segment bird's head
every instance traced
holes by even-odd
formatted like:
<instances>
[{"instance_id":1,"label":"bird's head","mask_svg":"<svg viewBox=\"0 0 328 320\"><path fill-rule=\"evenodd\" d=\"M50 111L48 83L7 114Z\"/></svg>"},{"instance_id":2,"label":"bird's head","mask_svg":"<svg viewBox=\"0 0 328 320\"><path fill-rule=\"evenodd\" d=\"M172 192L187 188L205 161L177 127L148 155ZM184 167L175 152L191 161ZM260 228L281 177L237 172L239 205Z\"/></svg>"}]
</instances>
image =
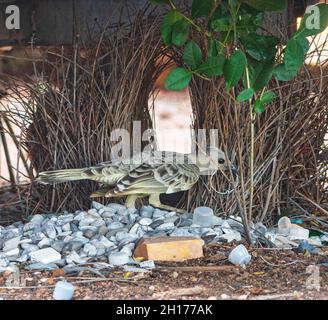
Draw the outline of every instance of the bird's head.
<instances>
[{"instance_id":1,"label":"bird's head","mask_svg":"<svg viewBox=\"0 0 328 320\"><path fill-rule=\"evenodd\" d=\"M198 162L197 164L200 170L201 174L210 174L216 171L227 172L231 171L235 176L237 172L236 169L222 150L215 147L208 147L205 154L205 152L199 152L198 157Z\"/></svg>"}]
</instances>

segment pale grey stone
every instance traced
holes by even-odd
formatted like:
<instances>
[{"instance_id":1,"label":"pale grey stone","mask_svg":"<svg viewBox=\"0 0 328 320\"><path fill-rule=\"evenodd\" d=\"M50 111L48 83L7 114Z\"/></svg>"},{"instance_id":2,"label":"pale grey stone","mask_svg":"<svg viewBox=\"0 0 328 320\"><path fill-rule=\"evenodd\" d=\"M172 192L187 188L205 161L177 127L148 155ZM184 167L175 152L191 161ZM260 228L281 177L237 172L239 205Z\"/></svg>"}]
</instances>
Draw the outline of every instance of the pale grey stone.
<instances>
[{"instance_id":1,"label":"pale grey stone","mask_svg":"<svg viewBox=\"0 0 328 320\"><path fill-rule=\"evenodd\" d=\"M39 232L31 234L30 239L31 239L33 243L37 243L43 239L43 238L47 236L42 232Z\"/></svg>"},{"instance_id":2,"label":"pale grey stone","mask_svg":"<svg viewBox=\"0 0 328 320\"><path fill-rule=\"evenodd\" d=\"M46 237L42 239L38 244L38 246L40 249L45 248L51 246L52 240Z\"/></svg>"},{"instance_id":3,"label":"pale grey stone","mask_svg":"<svg viewBox=\"0 0 328 320\"><path fill-rule=\"evenodd\" d=\"M61 254L52 248L45 248L37 251L31 252L30 255L31 259L37 262L48 264L52 263L61 259Z\"/></svg>"},{"instance_id":4,"label":"pale grey stone","mask_svg":"<svg viewBox=\"0 0 328 320\"><path fill-rule=\"evenodd\" d=\"M114 266L119 266L127 264L130 261L129 256L129 255L124 252L114 252L110 254L108 258L110 264Z\"/></svg>"},{"instance_id":5,"label":"pale grey stone","mask_svg":"<svg viewBox=\"0 0 328 320\"><path fill-rule=\"evenodd\" d=\"M122 237L119 239L117 239L119 247L120 246L124 246L130 243L134 243L138 238L138 236L137 235L129 234L125 235L127 236Z\"/></svg>"},{"instance_id":6,"label":"pale grey stone","mask_svg":"<svg viewBox=\"0 0 328 320\"><path fill-rule=\"evenodd\" d=\"M17 248L20 242L21 236L17 236L19 237L10 238L12 239L7 240L4 242L3 251L9 251L13 249Z\"/></svg>"},{"instance_id":7,"label":"pale grey stone","mask_svg":"<svg viewBox=\"0 0 328 320\"><path fill-rule=\"evenodd\" d=\"M67 223L63 225L62 228L62 229L64 232L71 231L71 227L70 223Z\"/></svg>"},{"instance_id":8,"label":"pale grey stone","mask_svg":"<svg viewBox=\"0 0 328 320\"><path fill-rule=\"evenodd\" d=\"M171 234L170 232L170 236L185 237L190 237L194 235L187 230L189 229L181 228L176 228Z\"/></svg>"},{"instance_id":9,"label":"pale grey stone","mask_svg":"<svg viewBox=\"0 0 328 320\"><path fill-rule=\"evenodd\" d=\"M45 229L45 233L47 236L47 237L51 239L55 239L57 235L57 232L54 226L52 225L50 225L48 224Z\"/></svg>"},{"instance_id":10,"label":"pale grey stone","mask_svg":"<svg viewBox=\"0 0 328 320\"><path fill-rule=\"evenodd\" d=\"M83 250L86 254L90 257L96 256L97 252L97 248L93 245L89 243L88 243L84 245Z\"/></svg>"},{"instance_id":11,"label":"pale grey stone","mask_svg":"<svg viewBox=\"0 0 328 320\"><path fill-rule=\"evenodd\" d=\"M153 211L147 210L144 208L142 210L141 208L140 215L141 217L146 218L152 218L153 214Z\"/></svg>"},{"instance_id":12,"label":"pale grey stone","mask_svg":"<svg viewBox=\"0 0 328 320\"><path fill-rule=\"evenodd\" d=\"M94 201L93 200L91 205L92 207L93 208L97 210L100 210L104 208L105 206L102 204L98 202Z\"/></svg>"},{"instance_id":13,"label":"pale grey stone","mask_svg":"<svg viewBox=\"0 0 328 320\"><path fill-rule=\"evenodd\" d=\"M125 225L120 222L113 222L109 224L107 225L109 226L107 226L109 230L113 230L123 228L124 226Z\"/></svg>"},{"instance_id":14,"label":"pale grey stone","mask_svg":"<svg viewBox=\"0 0 328 320\"><path fill-rule=\"evenodd\" d=\"M99 235L104 235L102 236L106 235L109 230L108 229L106 226L107 225L103 225L99 227L98 232Z\"/></svg>"},{"instance_id":15,"label":"pale grey stone","mask_svg":"<svg viewBox=\"0 0 328 320\"><path fill-rule=\"evenodd\" d=\"M140 219L139 219L138 223L143 226L147 226L151 225L152 221L153 222L151 218L144 217Z\"/></svg>"},{"instance_id":16,"label":"pale grey stone","mask_svg":"<svg viewBox=\"0 0 328 320\"><path fill-rule=\"evenodd\" d=\"M84 226L88 226L92 224L95 220L94 218L90 217L85 217L87 218L82 218L84 219L80 220L79 225L80 228Z\"/></svg>"},{"instance_id":17,"label":"pale grey stone","mask_svg":"<svg viewBox=\"0 0 328 320\"><path fill-rule=\"evenodd\" d=\"M103 218L111 218L115 216L115 212L111 211L104 211L104 213L102 215Z\"/></svg>"},{"instance_id":18,"label":"pale grey stone","mask_svg":"<svg viewBox=\"0 0 328 320\"><path fill-rule=\"evenodd\" d=\"M97 227L97 228L101 226L106 226L106 225L105 221L101 219L98 219L92 223L91 226Z\"/></svg>"},{"instance_id":19,"label":"pale grey stone","mask_svg":"<svg viewBox=\"0 0 328 320\"><path fill-rule=\"evenodd\" d=\"M138 224L136 224L132 226L129 231L130 234L137 234L138 230L140 229L140 225Z\"/></svg>"},{"instance_id":20,"label":"pale grey stone","mask_svg":"<svg viewBox=\"0 0 328 320\"><path fill-rule=\"evenodd\" d=\"M34 224L38 224L42 223L45 218L41 215L40 214L36 214L35 216L34 214L30 220L30 221L32 224L36 223Z\"/></svg>"},{"instance_id":21,"label":"pale grey stone","mask_svg":"<svg viewBox=\"0 0 328 320\"><path fill-rule=\"evenodd\" d=\"M124 246L119 252L126 253L130 258L132 255L132 250L128 247Z\"/></svg>"},{"instance_id":22,"label":"pale grey stone","mask_svg":"<svg viewBox=\"0 0 328 320\"><path fill-rule=\"evenodd\" d=\"M128 218L128 222L131 224L134 224L139 216L138 214L132 213L133 214L129 214Z\"/></svg>"},{"instance_id":23,"label":"pale grey stone","mask_svg":"<svg viewBox=\"0 0 328 320\"><path fill-rule=\"evenodd\" d=\"M88 215L88 217L93 217L91 218L97 219L101 218L101 217L97 210L95 209L91 209L87 211Z\"/></svg>"},{"instance_id":24,"label":"pale grey stone","mask_svg":"<svg viewBox=\"0 0 328 320\"><path fill-rule=\"evenodd\" d=\"M76 251L72 251L66 258L66 262L69 264L75 263L79 264L87 262L85 260L80 258L80 257Z\"/></svg>"},{"instance_id":25,"label":"pale grey stone","mask_svg":"<svg viewBox=\"0 0 328 320\"><path fill-rule=\"evenodd\" d=\"M65 242L61 240L55 240L51 245L52 248L59 252L61 252L63 249L65 245Z\"/></svg>"},{"instance_id":26,"label":"pale grey stone","mask_svg":"<svg viewBox=\"0 0 328 320\"><path fill-rule=\"evenodd\" d=\"M159 209L155 209L152 215L152 217L154 220L157 219L164 219L166 216L167 211L164 211Z\"/></svg>"},{"instance_id":27,"label":"pale grey stone","mask_svg":"<svg viewBox=\"0 0 328 320\"><path fill-rule=\"evenodd\" d=\"M81 212L80 212L76 215L74 216L74 220L80 221L85 219L87 214L87 213L83 211Z\"/></svg>"},{"instance_id":28,"label":"pale grey stone","mask_svg":"<svg viewBox=\"0 0 328 320\"><path fill-rule=\"evenodd\" d=\"M106 248L112 247L115 246L115 243L109 240L104 236L100 236L102 237L99 237L99 242L101 242L105 247Z\"/></svg>"},{"instance_id":29,"label":"pale grey stone","mask_svg":"<svg viewBox=\"0 0 328 320\"><path fill-rule=\"evenodd\" d=\"M175 227L174 223L170 222L166 223L164 223L160 225L156 228L156 230L160 230L167 231L174 229Z\"/></svg>"},{"instance_id":30,"label":"pale grey stone","mask_svg":"<svg viewBox=\"0 0 328 320\"><path fill-rule=\"evenodd\" d=\"M86 229L83 233L84 237L88 238L89 239L90 239L95 236L95 232L94 231L90 229Z\"/></svg>"}]
</instances>

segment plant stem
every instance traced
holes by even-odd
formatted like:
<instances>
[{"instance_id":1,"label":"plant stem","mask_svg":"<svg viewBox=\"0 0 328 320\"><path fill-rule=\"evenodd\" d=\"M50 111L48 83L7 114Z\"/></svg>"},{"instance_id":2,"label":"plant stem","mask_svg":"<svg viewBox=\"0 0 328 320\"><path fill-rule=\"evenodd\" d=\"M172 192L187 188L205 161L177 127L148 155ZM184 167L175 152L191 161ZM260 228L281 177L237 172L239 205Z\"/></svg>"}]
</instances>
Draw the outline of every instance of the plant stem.
<instances>
[{"instance_id":1,"label":"plant stem","mask_svg":"<svg viewBox=\"0 0 328 320\"><path fill-rule=\"evenodd\" d=\"M256 115L253 110L252 99L250 99L249 102L249 106L251 122L251 132L250 134L251 136L250 164L250 193L249 198L250 196L249 207L249 215L248 220L251 221L252 217L253 200L254 194L254 154L255 134L255 119ZM246 76L247 88L250 88L249 70L247 65L246 70Z\"/></svg>"}]
</instances>

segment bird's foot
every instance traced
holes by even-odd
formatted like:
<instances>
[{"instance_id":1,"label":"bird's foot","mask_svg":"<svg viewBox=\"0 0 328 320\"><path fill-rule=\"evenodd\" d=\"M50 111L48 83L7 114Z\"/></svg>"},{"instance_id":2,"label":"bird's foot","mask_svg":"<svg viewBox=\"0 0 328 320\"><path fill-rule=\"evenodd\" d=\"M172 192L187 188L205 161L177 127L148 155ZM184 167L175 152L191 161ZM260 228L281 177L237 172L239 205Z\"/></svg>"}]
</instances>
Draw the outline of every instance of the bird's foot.
<instances>
[{"instance_id":1,"label":"bird's foot","mask_svg":"<svg viewBox=\"0 0 328 320\"><path fill-rule=\"evenodd\" d=\"M141 196L138 195L128 195L125 202L125 206L128 208L134 208L134 209L136 208L135 204L136 200Z\"/></svg>"},{"instance_id":2,"label":"bird's foot","mask_svg":"<svg viewBox=\"0 0 328 320\"><path fill-rule=\"evenodd\" d=\"M183 209L182 209L167 205L161 203L160 200L159 194L151 194L149 198L149 204L153 206L154 207L165 210L170 211L174 211L174 212L182 214L187 213L187 211Z\"/></svg>"}]
</instances>

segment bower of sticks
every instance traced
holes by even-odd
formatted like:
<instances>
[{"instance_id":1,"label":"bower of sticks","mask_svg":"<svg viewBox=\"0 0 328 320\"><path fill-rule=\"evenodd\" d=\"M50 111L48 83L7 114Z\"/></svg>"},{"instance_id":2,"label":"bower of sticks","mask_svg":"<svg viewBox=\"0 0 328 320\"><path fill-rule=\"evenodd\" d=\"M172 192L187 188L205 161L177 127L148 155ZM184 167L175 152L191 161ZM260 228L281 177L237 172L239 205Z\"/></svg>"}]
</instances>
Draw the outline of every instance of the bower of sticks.
<instances>
[{"instance_id":1,"label":"bower of sticks","mask_svg":"<svg viewBox=\"0 0 328 320\"><path fill-rule=\"evenodd\" d=\"M38 172L57 169L86 167L108 160L113 143L110 139L110 133L116 128L124 128L132 132L133 121L141 120L143 129L152 128L151 113L149 105L157 93L154 84L161 73L173 63L181 64L181 52L173 52L163 46L160 33L160 17L141 12L128 24L117 25L96 32L97 36L93 35L94 45L88 47L78 37L73 48L49 48L45 55L30 60L35 72L33 76L22 79L9 78L1 80L1 85L21 106L20 110L1 106L1 131L11 137L19 151L17 159L12 159L8 166L13 179L2 187L0 193L10 190L15 196L0 205L2 212L12 212L11 219L26 217L36 213L73 211L90 207L91 200L89 196L97 187L96 183L86 181L59 184L55 186L41 186L33 182ZM200 205L210 206L220 216L241 215L245 221L258 221L273 225L281 215L297 212L314 216L322 216L328 214L328 148L327 141L328 125L327 88L328 66L326 62L305 65L301 74L294 80L288 83L270 82L270 89L277 93L280 98L268 106L265 112L256 118L254 194L252 216L248 215L250 179L249 161L250 149L250 114L247 106L236 102L233 95L227 94L221 79L211 81L195 78L189 88L193 113L193 128L219 129L219 145L239 169L239 178L232 193L219 192L232 186L219 176L205 177L193 188L184 194L177 205L190 211ZM26 173L26 182L17 181L18 163ZM11 129L15 126L21 128L21 134L17 135ZM310 55L320 54L323 47L317 47ZM109 199L98 199L100 203Z\"/></svg>"}]
</instances>

